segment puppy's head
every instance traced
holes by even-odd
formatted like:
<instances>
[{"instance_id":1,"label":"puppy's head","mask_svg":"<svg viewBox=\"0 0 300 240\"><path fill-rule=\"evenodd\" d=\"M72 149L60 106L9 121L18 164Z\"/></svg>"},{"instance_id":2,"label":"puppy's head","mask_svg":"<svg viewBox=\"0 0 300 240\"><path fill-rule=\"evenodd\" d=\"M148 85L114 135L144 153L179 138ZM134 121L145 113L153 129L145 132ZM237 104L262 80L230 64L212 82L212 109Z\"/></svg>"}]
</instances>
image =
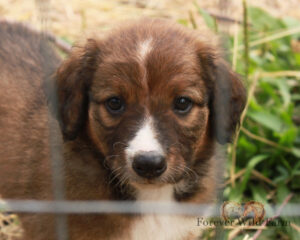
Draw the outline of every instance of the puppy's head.
<instances>
[{"instance_id":1,"label":"puppy's head","mask_svg":"<svg viewBox=\"0 0 300 240\"><path fill-rule=\"evenodd\" d=\"M175 183L194 174L198 176L204 173L209 160L213 154L215 141L224 144L229 142L234 132L245 103L245 91L238 77L219 56L217 50L196 34L180 27L161 20L146 20L119 29L102 39L89 39L84 47L76 48L59 69L57 73L57 85L59 109L62 130L65 140L73 140L82 133L86 133L99 151L105 156L105 163L119 180L133 184L154 184Z\"/></svg>"}]
</instances>

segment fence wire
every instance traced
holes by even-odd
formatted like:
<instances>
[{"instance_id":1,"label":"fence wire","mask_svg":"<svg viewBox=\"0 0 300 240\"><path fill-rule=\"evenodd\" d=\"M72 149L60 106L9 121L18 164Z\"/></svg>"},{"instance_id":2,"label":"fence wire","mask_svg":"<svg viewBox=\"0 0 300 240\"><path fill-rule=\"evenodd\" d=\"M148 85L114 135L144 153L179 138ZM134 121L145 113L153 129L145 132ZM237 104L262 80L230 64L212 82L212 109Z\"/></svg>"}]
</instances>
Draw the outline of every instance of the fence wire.
<instances>
[{"instance_id":1,"label":"fence wire","mask_svg":"<svg viewBox=\"0 0 300 240\"><path fill-rule=\"evenodd\" d=\"M20 200L2 199L0 202L0 212L27 213L47 213L56 214L56 231L58 240L65 240L69 239L68 234L68 228L66 215L71 214L137 214L180 215L200 217L220 217L221 204L200 204L167 202L127 201L66 201L64 197L63 168L62 141L56 131L50 131L49 139L52 165L52 169L54 197L54 201L34 200ZM300 217L300 204L287 204L279 215L287 217ZM275 212L280 208L280 205L265 205L266 213L266 217L273 217ZM50 114L50 109L48 115L50 129L57 129L57 124ZM222 108L228 108L228 96L224 93ZM70 50L70 47L62 44L65 49ZM43 66L45 71L48 72L47 66ZM223 126L218 122L217 125ZM223 121L223 119L219 119L218 121ZM217 130L220 128L217 126Z\"/></svg>"},{"instance_id":2,"label":"fence wire","mask_svg":"<svg viewBox=\"0 0 300 240\"><path fill-rule=\"evenodd\" d=\"M54 201L32 200L3 200L0 204L0 208L3 211L29 213L43 213L66 214L111 214L115 213L126 214L155 214L162 215L166 214L171 215L182 215L204 217L220 217L222 205L216 204L203 204L181 203L169 202L137 201ZM285 206L280 215L282 217L300 217L300 204L296 204L290 203ZM280 205L272 205L266 204L265 206L266 213L266 217L273 217L275 212L282 206Z\"/></svg>"}]
</instances>

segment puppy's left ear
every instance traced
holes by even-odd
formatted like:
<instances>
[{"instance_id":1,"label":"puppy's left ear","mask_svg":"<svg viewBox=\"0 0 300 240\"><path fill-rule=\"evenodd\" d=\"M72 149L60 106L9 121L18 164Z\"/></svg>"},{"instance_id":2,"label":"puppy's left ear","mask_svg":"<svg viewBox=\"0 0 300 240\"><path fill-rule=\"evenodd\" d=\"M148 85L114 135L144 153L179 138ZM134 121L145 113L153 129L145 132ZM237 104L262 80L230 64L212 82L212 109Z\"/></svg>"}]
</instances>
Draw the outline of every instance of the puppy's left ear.
<instances>
[{"instance_id":1,"label":"puppy's left ear","mask_svg":"<svg viewBox=\"0 0 300 240\"><path fill-rule=\"evenodd\" d=\"M96 41L91 39L89 39L84 47L77 47L73 49L70 55L62 64L59 68L56 74L56 86L58 114L58 117L63 135L65 140L72 140L76 138L78 134L85 124L88 112L88 93L97 65L97 61L100 51Z\"/></svg>"},{"instance_id":2,"label":"puppy's left ear","mask_svg":"<svg viewBox=\"0 0 300 240\"><path fill-rule=\"evenodd\" d=\"M236 129L240 122L240 117L246 103L246 90L238 74L232 71L230 67L217 53L214 49L207 47L199 51L200 62L202 69L202 76L204 79L210 92L210 120L213 124L212 125L214 135L220 144L225 144L231 141Z\"/></svg>"}]
</instances>

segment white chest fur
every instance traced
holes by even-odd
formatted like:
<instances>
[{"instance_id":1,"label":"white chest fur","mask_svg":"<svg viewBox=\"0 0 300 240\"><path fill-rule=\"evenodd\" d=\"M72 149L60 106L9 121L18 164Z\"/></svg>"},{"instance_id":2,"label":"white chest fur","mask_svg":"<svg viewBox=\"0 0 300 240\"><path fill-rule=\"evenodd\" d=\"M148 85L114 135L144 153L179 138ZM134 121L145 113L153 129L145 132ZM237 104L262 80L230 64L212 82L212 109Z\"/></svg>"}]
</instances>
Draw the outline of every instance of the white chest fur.
<instances>
[{"instance_id":1,"label":"white chest fur","mask_svg":"<svg viewBox=\"0 0 300 240\"><path fill-rule=\"evenodd\" d=\"M193 239L192 235L193 236L197 237L197 230L200 234L200 229L196 229L196 222L195 218L187 218L175 216L151 215L147 215L149 216L144 216L137 220L135 224L133 224L130 235L132 240L154 240L152 239L159 240L184 240Z\"/></svg>"},{"instance_id":2,"label":"white chest fur","mask_svg":"<svg viewBox=\"0 0 300 240\"><path fill-rule=\"evenodd\" d=\"M187 237L192 237L195 233L197 236L197 230L200 234L200 229L195 225L197 224L196 217L189 217L166 215L145 215L137 219L131 227L130 232L131 240L154 240L175 240L194 239ZM168 185L163 187L157 188L145 188L139 191L138 200L143 201L152 201L167 202L174 201L173 196L173 186Z\"/></svg>"}]
</instances>

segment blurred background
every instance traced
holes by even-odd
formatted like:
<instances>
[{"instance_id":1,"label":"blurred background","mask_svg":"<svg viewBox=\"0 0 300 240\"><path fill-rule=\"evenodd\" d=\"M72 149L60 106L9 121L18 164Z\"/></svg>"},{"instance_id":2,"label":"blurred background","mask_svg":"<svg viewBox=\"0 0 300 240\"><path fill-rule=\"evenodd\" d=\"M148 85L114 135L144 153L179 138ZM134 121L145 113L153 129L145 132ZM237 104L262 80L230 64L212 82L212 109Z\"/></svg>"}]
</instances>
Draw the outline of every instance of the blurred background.
<instances>
[{"instance_id":1,"label":"blurred background","mask_svg":"<svg viewBox=\"0 0 300 240\"><path fill-rule=\"evenodd\" d=\"M228 148L228 157L223 194L224 200L243 202L254 200L266 204L274 204L282 206L300 202L300 41L300 0L254 0L250 1L234 0L87 0L70 0L66 1L56 0L0 0L0 15L2 19L20 21L36 29L53 34L57 46L62 49L61 54L65 56L70 45L79 39L85 38L91 34L100 34L126 19L138 18L143 16L168 18L197 31L213 31L220 37L224 50L224 54L234 70L241 75L248 90L248 102L241 121L241 128L233 142ZM237 228L223 230L221 236L224 239L300 239L300 217L286 217L274 212L278 219L289 222L288 226L267 227L258 233L261 226L254 228ZM214 227L204 232L202 239L214 239L218 233ZM9 239L9 230L2 227L0 231L0 239ZM295 208L296 213L300 214L299 204Z\"/></svg>"},{"instance_id":2,"label":"blurred background","mask_svg":"<svg viewBox=\"0 0 300 240\"><path fill-rule=\"evenodd\" d=\"M45 25L41 26L41 20L45 21L47 18L47 29L58 36L66 38L71 41L75 40L83 34L88 34L92 31L102 31L110 28L122 20L137 18L144 16L169 18L186 23L189 27L193 26L190 22L190 12L195 15L194 17L199 26L203 25L203 21L199 15L197 7L195 7L195 3L210 13L214 13L226 18L226 17L231 19L221 21L219 24L228 27L232 27L232 20L238 20L242 21L243 15L242 0L197 0L115 0L71 0L67 1L55 0L0 0L0 17L29 23L37 28L45 27ZM300 19L300 1L296 0L248 0L248 4L252 6L257 6L263 9L275 17L292 17Z\"/></svg>"}]
</instances>

